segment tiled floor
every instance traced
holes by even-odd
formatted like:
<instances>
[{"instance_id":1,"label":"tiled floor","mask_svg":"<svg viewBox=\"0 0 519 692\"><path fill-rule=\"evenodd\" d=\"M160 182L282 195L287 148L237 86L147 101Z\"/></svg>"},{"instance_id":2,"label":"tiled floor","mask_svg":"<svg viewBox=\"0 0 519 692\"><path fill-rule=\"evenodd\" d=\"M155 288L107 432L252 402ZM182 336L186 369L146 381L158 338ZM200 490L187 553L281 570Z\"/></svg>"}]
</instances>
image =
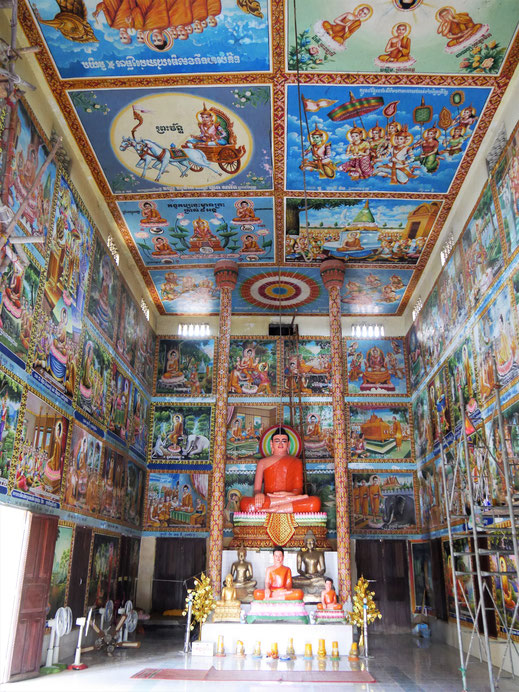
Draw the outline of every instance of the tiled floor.
<instances>
[{"instance_id":1,"label":"tiled floor","mask_svg":"<svg viewBox=\"0 0 519 692\"><path fill-rule=\"evenodd\" d=\"M280 685L288 689L309 692L348 690L355 692L394 692L404 690L411 692L431 691L440 692L462 692L458 651L443 644L406 635L373 636L370 641L373 658L368 663L369 671L377 682L369 684L328 684L258 683L246 684L233 681L222 683L156 680L135 680L130 677L143 668L184 668L207 669L212 666L233 669L252 670L259 664L250 657L240 661L230 654L225 659L212 659L184 656L182 652L182 632L180 628L151 628L138 638L143 642L139 650L118 650L111 659L98 652L84 655L82 660L90 666L86 671L63 673L0 686L2 690L14 692L117 692L121 690L141 692L183 691L195 692L209 690L232 692L260 692ZM469 692L482 692L489 689L486 665L474 660L469 666L468 685ZM499 687L500 692L517 692L519 688L519 677L514 680L501 680ZM264 658L259 662L261 669L268 670L275 664L281 671L286 664L280 661L270 662ZM308 663L299 657L295 662L294 670L303 670ZM340 659L340 670L350 669L348 659L346 655ZM326 670L332 670L331 661L326 661ZM314 659L313 670L319 670L318 662Z\"/></svg>"}]
</instances>

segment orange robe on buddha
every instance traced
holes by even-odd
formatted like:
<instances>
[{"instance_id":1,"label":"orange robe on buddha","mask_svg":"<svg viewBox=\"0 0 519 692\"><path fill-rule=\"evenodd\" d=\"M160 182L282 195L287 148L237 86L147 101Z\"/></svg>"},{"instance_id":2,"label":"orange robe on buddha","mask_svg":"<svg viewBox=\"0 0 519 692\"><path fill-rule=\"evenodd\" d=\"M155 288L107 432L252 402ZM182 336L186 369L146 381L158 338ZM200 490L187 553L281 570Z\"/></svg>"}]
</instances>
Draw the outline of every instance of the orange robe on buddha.
<instances>
[{"instance_id":1,"label":"orange robe on buddha","mask_svg":"<svg viewBox=\"0 0 519 692\"><path fill-rule=\"evenodd\" d=\"M336 592L332 589L329 591L324 591L321 597L324 602L324 606L322 602L317 604L317 610L343 610L342 605L338 603L337 598Z\"/></svg>"},{"instance_id":2,"label":"orange robe on buddha","mask_svg":"<svg viewBox=\"0 0 519 692\"><path fill-rule=\"evenodd\" d=\"M290 456L284 456L269 467L265 469L263 477L265 500L261 507L255 507L255 497L242 497L239 509L243 512L258 512L271 507L271 498L267 495L281 492L294 492L293 497L287 495L286 500L292 503L294 512L320 512L321 501L319 497L303 495L303 468L301 459Z\"/></svg>"},{"instance_id":3,"label":"orange robe on buddha","mask_svg":"<svg viewBox=\"0 0 519 692\"><path fill-rule=\"evenodd\" d=\"M265 587L271 590L270 599L279 600L302 600L304 594L301 589L292 589L292 576L290 568L282 564L280 567L268 571L265 582ZM265 589L256 589L253 594L255 600L265 600Z\"/></svg>"}]
</instances>

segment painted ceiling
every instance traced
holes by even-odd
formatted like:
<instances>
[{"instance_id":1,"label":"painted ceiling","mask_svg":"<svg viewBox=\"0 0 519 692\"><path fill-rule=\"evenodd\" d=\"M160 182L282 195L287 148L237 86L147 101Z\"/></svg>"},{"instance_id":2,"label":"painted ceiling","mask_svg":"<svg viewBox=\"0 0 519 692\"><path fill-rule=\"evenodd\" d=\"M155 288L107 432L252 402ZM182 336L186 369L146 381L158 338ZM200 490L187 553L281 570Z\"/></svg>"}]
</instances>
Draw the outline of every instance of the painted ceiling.
<instances>
[{"instance_id":1,"label":"painted ceiling","mask_svg":"<svg viewBox=\"0 0 519 692\"><path fill-rule=\"evenodd\" d=\"M232 303L234 314L276 313L326 314L328 297L320 279L319 263L328 256L343 257L349 267L341 295L343 313L402 315L516 66L519 54L517 0L457 0L449 7L440 0L327 0L101 0L39 0L31 5L22 0L20 20L30 42L43 48L37 58L160 314L217 314L219 303L212 268L219 258L233 258L241 267Z\"/></svg>"}]
</instances>

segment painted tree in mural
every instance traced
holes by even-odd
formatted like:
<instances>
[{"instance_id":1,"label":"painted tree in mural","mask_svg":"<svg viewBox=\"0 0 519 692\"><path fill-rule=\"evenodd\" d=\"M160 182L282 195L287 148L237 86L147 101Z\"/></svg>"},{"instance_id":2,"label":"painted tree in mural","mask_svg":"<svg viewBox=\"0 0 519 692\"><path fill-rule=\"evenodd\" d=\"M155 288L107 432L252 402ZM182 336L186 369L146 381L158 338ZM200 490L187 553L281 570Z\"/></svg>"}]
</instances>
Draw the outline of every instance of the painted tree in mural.
<instances>
[{"instance_id":1,"label":"painted tree in mural","mask_svg":"<svg viewBox=\"0 0 519 692\"><path fill-rule=\"evenodd\" d=\"M289 198L286 203L286 233L293 235L298 235L300 231L300 212L305 211L305 200L302 198ZM358 204L360 200L354 199L342 199L338 200L332 199L307 199L307 208L315 210L326 209L341 209L344 207L354 206Z\"/></svg>"}]
</instances>

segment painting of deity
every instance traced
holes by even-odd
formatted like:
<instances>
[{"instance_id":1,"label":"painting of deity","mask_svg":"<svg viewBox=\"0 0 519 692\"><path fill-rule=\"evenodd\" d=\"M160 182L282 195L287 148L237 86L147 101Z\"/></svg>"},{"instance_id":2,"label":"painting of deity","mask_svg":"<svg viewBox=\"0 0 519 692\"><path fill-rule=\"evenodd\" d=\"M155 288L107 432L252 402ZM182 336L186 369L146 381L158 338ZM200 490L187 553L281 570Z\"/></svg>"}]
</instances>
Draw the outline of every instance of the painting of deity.
<instances>
[{"instance_id":1,"label":"painting of deity","mask_svg":"<svg viewBox=\"0 0 519 692\"><path fill-rule=\"evenodd\" d=\"M143 502L145 489L146 473L142 467L128 459L127 472L127 479L126 498L124 506L124 520L133 526L140 527L142 520Z\"/></svg>"},{"instance_id":2,"label":"painting of deity","mask_svg":"<svg viewBox=\"0 0 519 692\"><path fill-rule=\"evenodd\" d=\"M92 224L82 209L76 193L64 177L60 177L57 196L57 206L52 233L49 243L50 251L40 314L38 319L32 365L35 371L62 393L72 398L74 392L77 374L77 364L79 360L79 342L82 325L92 238Z\"/></svg>"},{"instance_id":3,"label":"painting of deity","mask_svg":"<svg viewBox=\"0 0 519 692\"><path fill-rule=\"evenodd\" d=\"M447 367L442 367L429 382L427 387L428 397L429 422L432 428L433 446L434 453L438 454L440 450L440 445L449 446L454 440L451 418L451 403L449 400L449 390L447 372Z\"/></svg>"},{"instance_id":4,"label":"painting of deity","mask_svg":"<svg viewBox=\"0 0 519 692\"><path fill-rule=\"evenodd\" d=\"M493 356L495 356L498 374L501 385L505 386L517 378L519 374L519 349L509 285L505 284L476 323L474 330L474 350L476 358L476 368L478 375L479 392L483 403L493 395L495 380L493 364Z\"/></svg>"},{"instance_id":5,"label":"painting of deity","mask_svg":"<svg viewBox=\"0 0 519 692\"><path fill-rule=\"evenodd\" d=\"M242 404L238 403L234 405L228 405L227 412L227 424L226 445L227 461L259 460L262 456L259 450L259 442L264 431L275 425L278 420L278 406L269 406Z\"/></svg>"},{"instance_id":6,"label":"painting of deity","mask_svg":"<svg viewBox=\"0 0 519 692\"><path fill-rule=\"evenodd\" d=\"M436 284L431 291L423 307L419 316L420 332L420 341L422 348L423 358L426 372L429 372L435 368L446 346L446 340L441 319L439 302L438 285Z\"/></svg>"},{"instance_id":7,"label":"painting of deity","mask_svg":"<svg viewBox=\"0 0 519 692\"><path fill-rule=\"evenodd\" d=\"M173 527L207 528L207 515L209 480L209 473L178 473L150 472L148 481L147 514L144 527L148 530L162 530Z\"/></svg>"},{"instance_id":8,"label":"painting of deity","mask_svg":"<svg viewBox=\"0 0 519 692\"><path fill-rule=\"evenodd\" d=\"M30 391L28 391L16 466L11 469L12 495L34 501L57 507L60 499L69 421L62 413Z\"/></svg>"},{"instance_id":9,"label":"painting of deity","mask_svg":"<svg viewBox=\"0 0 519 692\"><path fill-rule=\"evenodd\" d=\"M462 239L465 269L465 276L468 298L472 307L476 306L486 293L488 289L504 266L504 262L497 218L491 187L488 183L484 189L479 201L463 234Z\"/></svg>"},{"instance_id":10,"label":"painting of deity","mask_svg":"<svg viewBox=\"0 0 519 692\"><path fill-rule=\"evenodd\" d=\"M115 520L119 520L123 519L126 500L127 488L127 461L123 455L110 446L105 445L104 463L101 480L100 503L100 515L104 518Z\"/></svg>"},{"instance_id":11,"label":"painting of deity","mask_svg":"<svg viewBox=\"0 0 519 692\"><path fill-rule=\"evenodd\" d=\"M197 269L188 270L164 271L151 271L150 274L165 311L169 314L205 315L219 312L220 295L215 282L213 269Z\"/></svg>"},{"instance_id":12,"label":"painting of deity","mask_svg":"<svg viewBox=\"0 0 519 692\"><path fill-rule=\"evenodd\" d=\"M433 451L432 423L430 419L431 413L429 412L428 395L427 389L423 388L414 400L412 405L415 443L415 453L417 458L423 459Z\"/></svg>"},{"instance_id":13,"label":"painting of deity","mask_svg":"<svg viewBox=\"0 0 519 692\"><path fill-rule=\"evenodd\" d=\"M138 193L187 190L247 190L272 189L272 119L271 90L270 86L249 84L244 87L220 86L190 86L149 89L138 88L97 89L95 95L90 91L70 91L69 96L113 193ZM207 233L205 217L196 228L198 238L192 246L198 252ZM93 100L99 108L91 108Z\"/></svg>"},{"instance_id":14,"label":"painting of deity","mask_svg":"<svg viewBox=\"0 0 519 692\"><path fill-rule=\"evenodd\" d=\"M131 416L131 425L129 439L129 444L131 448L141 456L145 458L147 449L149 429L149 402L141 390L137 386L133 386L132 393Z\"/></svg>"},{"instance_id":15,"label":"painting of deity","mask_svg":"<svg viewBox=\"0 0 519 692\"><path fill-rule=\"evenodd\" d=\"M82 427L75 423L72 431L68 465L64 487L64 494L62 500L62 504L73 511L93 515L99 515L100 493L102 489L101 482L101 475L103 456L103 446L101 441L95 436Z\"/></svg>"},{"instance_id":16,"label":"painting of deity","mask_svg":"<svg viewBox=\"0 0 519 692\"><path fill-rule=\"evenodd\" d=\"M519 641L519 624L517 620L516 609L519 598L519 582L506 574L517 572L517 567L515 558L512 538L510 530L505 529L501 535L490 537L491 544L490 549L495 549L496 553L489 556L491 571L496 573L502 572L493 576L496 604L504 623L497 617L496 622L500 636L506 637L510 629L514 640ZM502 626L506 623L506 629Z\"/></svg>"},{"instance_id":17,"label":"painting of deity","mask_svg":"<svg viewBox=\"0 0 519 692\"><path fill-rule=\"evenodd\" d=\"M114 361L112 364L112 370L110 394L110 406L108 414L108 429L124 443L127 442L129 430L129 410L131 398L130 390L131 386L130 380L119 368Z\"/></svg>"},{"instance_id":18,"label":"painting of deity","mask_svg":"<svg viewBox=\"0 0 519 692\"><path fill-rule=\"evenodd\" d=\"M72 547L74 530L72 526L67 526L60 523L58 527L53 561L51 575L49 596L48 600L50 608L47 614L49 619L54 617L58 608L65 606L69 569Z\"/></svg>"},{"instance_id":19,"label":"painting of deity","mask_svg":"<svg viewBox=\"0 0 519 692\"><path fill-rule=\"evenodd\" d=\"M148 267L157 266L161 267L190 264L211 264L220 259L232 259L238 262L270 262L274 261L273 246L273 198L239 198L231 199L219 198L205 199L165 200L133 202L120 202L119 207L144 264Z\"/></svg>"},{"instance_id":20,"label":"painting of deity","mask_svg":"<svg viewBox=\"0 0 519 692\"><path fill-rule=\"evenodd\" d=\"M76 402L77 406L93 418L101 425L106 425L107 409L109 401L109 388L113 369L111 357L106 348L93 337L88 330L85 330L82 358L79 375L79 383Z\"/></svg>"},{"instance_id":21,"label":"painting of deity","mask_svg":"<svg viewBox=\"0 0 519 692\"><path fill-rule=\"evenodd\" d=\"M488 483L491 493L492 504L502 505L506 504L506 491L502 458L502 447L500 439L497 415L493 406L491 406L491 416L485 421L485 436L490 452L488 459L488 469L491 477ZM519 456L519 402L515 401L503 411L504 423L504 433L507 453L509 460ZM511 463L511 480L512 492L519 492L519 471L516 464Z\"/></svg>"},{"instance_id":22,"label":"painting of deity","mask_svg":"<svg viewBox=\"0 0 519 692\"><path fill-rule=\"evenodd\" d=\"M325 6L299 0L287 6L286 42L288 71L347 73L425 73L458 75L480 73L498 75L517 23L517 17L513 12L514 0L491 0L481 3L470 0L460 0L448 7L443 0L435 0L425 3L420 0L371 0L367 3L345 5L341 0L329 0ZM297 17L297 35L294 16Z\"/></svg>"},{"instance_id":23,"label":"painting of deity","mask_svg":"<svg viewBox=\"0 0 519 692\"><path fill-rule=\"evenodd\" d=\"M398 309L412 275L412 271L408 270L352 268L348 272L341 293L341 305L343 314L353 314L376 313L395 314Z\"/></svg>"},{"instance_id":24,"label":"painting of deity","mask_svg":"<svg viewBox=\"0 0 519 692\"><path fill-rule=\"evenodd\" d=\"M397 459L405 459L412 457L412 430L409 418L409 408L404 405L397 405L381 406L370 404L349 405L350 443L350 460L360 460L367 459L374 460Z\"/></svg>"},{"instance_id":25,"label":"painting of deity","mask_svg":"<svg viewBox=\"0 0 519 692\"><path fill-rule=\"evenodd\" d=\"M438 318L443 327L443 338L446 344L450 342L454 334L464 322L467 316L467 303L464 284L462 256L459 243L454 248L448 260L440 273L436 286L438 302Z\"/></svg>"},{"instance_id":26,"label":"painting of deity","mask_svg":"<svg viewBox=\"0 0 519 692\"><path fill-rule=\"evenodd\" d=\"M519 135L517 130L506 147L505 152L495 170L495 180L498 194L500 211L504 229L507 248L509 256L513 254L519 243L519 157L518 153Z\"/></svg>"},{"instance_id":27,"label":"painting of deity","mask_svg":"<svg viewBox=\"0 0 519 692\"><path fill-rule=\"evenodd\" d=\"M290 392L294 395L325 396L331 396L331 345L329 340L303 339L298 339L297 352L295 352L296 344L287 339L283 343L283 356L284 372L283 383L285 392Z\"/></svg>"},{"instance_id":28,"label":"painting of deity","mask_svg":"<svg viewBox=\"0 0 519 692\"><path fill-rule=\"evenodd\" d=\"M95 533L92 552L92 559L90 567L88 588L86 600L86 607L104 607L107 601L115 599L117 584L117 571L119 552L119 544L120 538L115 536Z\"/></svg>"},{"instance_id":29,"label":"painting of deity","mask_svg":"<svg viewBox=\"0 0 519 692\"><path fill-rule=\"evenodd\" d=\"M422 341L422 321L420 313L411 326L407 336L407 345L409 357L410 375L410 384L412 392L417 390L420 383L426 374L424 360L424 345Z\"/></svg>"},{"instance_id":30,"label":"painting of deity","mask_svg":"<svg viewBox=\"0 0 519 692\"><path fill-rule=\"evenodd\" d=\"M153 380L155 347L156 343L155 334L146 316L142 310L137 310L137 333L135 352L134 368L135 372L148 389L151 389Z\"/></svg>"},{"instance_id":31,"label":"painting of deity","mask_svg":"<svg viewBox=\"0 0 519 692\"><path fill-rule=\"evenodd\" d=\"M478 120L486 104L491 89L441 87L425 87L420 90L369 85L353 85L349 91L338 85L305 85L304 94L294 85L287 85L286 185L288 190L396 192L403 189L407 192L447 193L470 142ZM306 116L302 142L299 113L301 108ZM468 108L461 108L463 103L471 104ZM305 170L306 188L302 179Z\"/></svg>"},{"instance_id":32,"label":"painting of deity","mask_svg":"<svg viewBox=\"0 0 519 692\"><path fill-rule=\"evenodd\" d=\"M434 201L420 202L405 200L388 200L348 199L288 198L286 202L285 251L285 261L298 263L318 262L328 257L344 258L350 264L355 262L400 263L415 265L418 261L442 205ZM308 229L305 221L308 213Z\"/></svg>"},{"instance_id":33,"label":"painting of deity","mask_svg":"<svg viewBox=\"0 0 519 692\"><path fill-rule=\"evenodd\" d=\"M208 462L210 458L210 446L212 422L212 410L210 406L182 406L176 405L163 406L155 405L153 415L153 435L150 462L180 460L188 462L203 461Z\"/></svg>"},{"instance_id":34,"label":"painting of deity","mask_svg":"<svg viewBox=\"0 0 519 692\"><path fill-rule=\"evenodd\" d=\"M20 407L23 393L23 386L17 381L13 379L0 369L0 493L5 492L8 482L13 455Z\"/></svg>"},{"instance_id":35,"label":"painting of deity","mask_svg":"<svg viewBox=\"0 0 519 692\"><path fill-rule=\"evenodd\" d=\"M352 531L361 533L367 531L385 533L414 532L417 528L417 523L415 503L414 476L412 472L374 471L364 472L351 471L352 520Z\"/></svg>"},{"instance_id":36,"label":"painting of deity","mask_svg":"<svg viewBox=\"0 0 519 692\"><path fill-rule=\"evenodd\" d=\"M470 553L470 547L468 538L459 538L453 542L455 557L451 556L449 543L446 539L442 541L443 555L443 562L448 612L449 618L455 620L456 618L455 597L454 588L456 588L460 619L472 626L473 621L470 613L474 613L476 608L474 583L473 578L470 574L457 574L454 579L452 560L454 560L454 568L456 572L472 572L473 568Z\"/></svg>"},{"instance_id":37,"label":"painting of deity","mask_svg":"<svg viewBox=\"0 0 519 692\"><path fill-rule=\"evenodd\" d=\"M350 395L356 394L377 395L381 394L390 395L406 395L408 391L403 339L397 338L389 338L385 339L346 339L347 367L347 390Z\"/></svg>"},{"instance_id":38,"label":"painting of deity","mask_svg":"<svg viewBox=\"0 0 519 692\"><path fill-rule=\"evenodd\" d=\"M434 610L434 597L432 565L431 543L428 541L409 541L410 550L411 580L411 592L412 610L414 613L433 614Z\"/></svg>"},{"instance_id":39,"label":"painting of deity","mask_svg":"<svg viewBox=\"0 0 519 692\"><path fill-rule=\"evenodd\" d=\"M302 433L306 459L310 460L327 459L333 458L334 452L333 408L331 404L316 404L296 406L294 428ZM286 425L291 425L291 407L286 404L283 408L283 420Z\"/></svg>"},{"instance_id":40,"label":"painting of deity","mask_svg":"<svg viewBox=\"0 0 519 692\"><path fill-rule=\"evenodd\" d=\"M92 263L90 285L90 293L87 310L90 318L105 337L111 343L114 337L117 321L117 306L121 284L119 272L110 253L100 238L96 233Z\"/></svg>"},{"instance_id":41,"label":"painting of deity","mask_svg":"<svg viewBox=\"0 0 519 692\"><path fill-rule=\"evenodd\" d=\"M265 72L271 70L269 27L269 3L237 3L232 0L205 0L198 2L168 3L167 7L156 0L126 3L122 0L98 2L94 0L83 0L65 13L63 7L50 0L41 0L31 9L62 79L109 77L146 76L173 74L253 72ZM164 124L164 130L175 130L171 124ZM97 104L94 100L90 107L96 108Z\"/></svg>"},{"instance_id":42,"label":"painting of deity","mask_svg":"<svg viewBox=\"0 0 519 692\"><path fill-rule=\"evenodd\" d=\"M5 132L6 168L2 188L2 200L15 214L25 199L49 153L47 146L31 111L24 104L20 98L11 110L11 121ZM28 234L46 238L50 227L53 196L56 178L56 164L53 160L45 171L35 190L29 197L21 216L20 225Z\"/></svg>"},{"instance_id":43,"label":"painting of deity","mask_svg":"<svg viewBox=\"0 0 519 692\"><path fill-rule=\"evenodd\" d=\"M246 395L271 396L276 395L277 389L278 342L274 339L270 340L252 339L231 339L229 355L229 394Z\"/></svg>"},{"instance_id":44,"label":"painting of deity","mask_svg":"<svg viewBox=\"0 0 519 692\"><path fill-rule=\"evenodd\" d=\"M37 298L40 279L41 269L23 245L8 244L1 251L6 266L0 278L0 342L5 346L16 356L25 362L30 344L34 312Z\"/></svg>"},{"instance_id":45,"label":"painting of deity","mask_svg":"<svg viewBox=\"0 0 519 692\"><path fill-rule=\"evenodd\" d=\"M174 339L162 338L159 339L155 390L156 394L178 395L195 397L212 393L215 350L215 339Z\"/></svg>"},{"instance_id":46,"label":"painting of deity","mask_svg":"<svg viewBox=\"0 0 519 692\"><path fill-rule=\"evenodd\" d=\"M132 367L134 367L136 354L138 329L138 319L141 309L137 305L128 287L122 283L120 291L120 297L118 321L115 344L116 352Z\"/></svg>"},{"instance_id":47,"label":"painting of deity","mask_svg":"<svg viewBox=\"0 0 519 692\"><path fill-rule=\"evenodd\" d=\"M460 343L452 353L447 362L451 408L455 439L460 439L462 432L462 422L460 408L459 393L461 388L466 412L473 426L477 426L482 420L480 407L478 400L477 383L474 368L474 358L471 340L469 336Z\"/></svg>"},{"instance_id":48,"label":"painting of deity","mask_svg":"<svg viewBox=\"0 0 519 692\"><path fill-rule=\"evenodd\" d=\"M440 499L443 493L441 489L441 477L435 461L430 461L419 469L418 474L418 484L420 504L421 522L422 528L426 531L431 531L440 526L442 518L441 516Z\"/></svg>"}]
</instances>

